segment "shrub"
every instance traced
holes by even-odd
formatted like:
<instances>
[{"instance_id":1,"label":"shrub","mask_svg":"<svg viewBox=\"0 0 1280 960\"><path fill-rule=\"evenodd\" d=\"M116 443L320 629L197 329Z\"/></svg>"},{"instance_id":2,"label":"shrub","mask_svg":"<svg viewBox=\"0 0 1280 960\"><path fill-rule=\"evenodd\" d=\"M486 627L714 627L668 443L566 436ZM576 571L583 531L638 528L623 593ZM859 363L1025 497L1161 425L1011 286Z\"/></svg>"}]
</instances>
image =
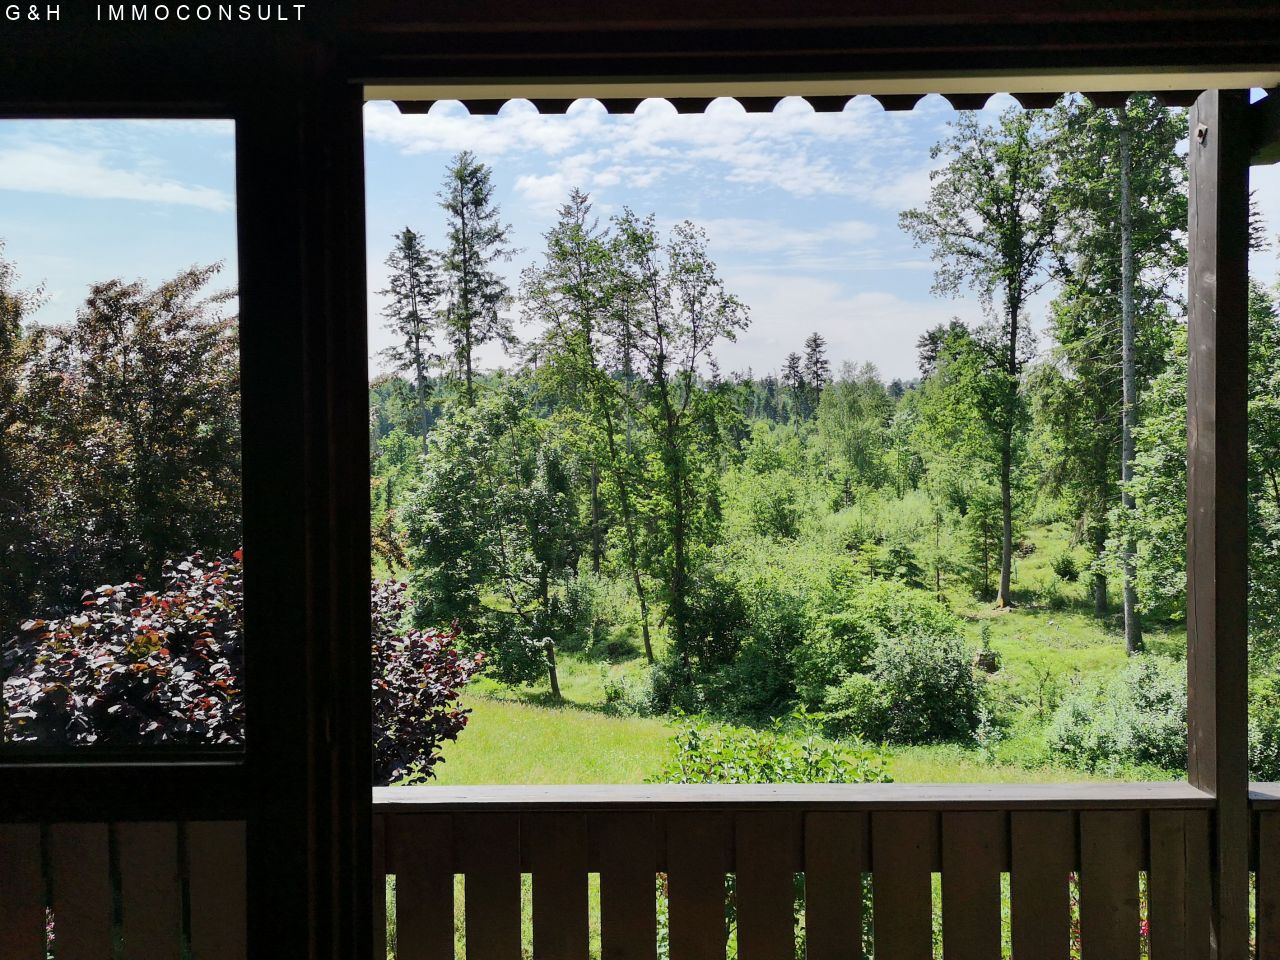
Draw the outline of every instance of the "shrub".
<instances>
[{"instance_id":1,"label":"shrub","mask_svg":"<svg viewBox=\"0 0 1280 960\"><path fill-rule=\"evenodd\" d=\"M831 729L872 739L908 744L971 739L979 727L983 713L984 696L983 682L975 673L967 650L959 635L923 636L885 638L875 649L870 675L851 675L827 690L824 704Z\"/></svg>"},{"instance_id":2,"label":"shrub","mask_svg":"<svg viewBox=\"0 0 1280 960\"><path fill-rule=\"evenodd\" d=\"M1065 552L1052 559L1051 567L1055 575L1065 582L1072 583L1079 581L1080 569L1073 555Z\"/></svg>"},{"instance_id":3,"label":"shrub","mask_svg":"<svg viewBox=\"0 0 1280 960\"><path fill-rule=\"evenodd\" d=\"M683 717L672 740L672 756L649 782L736 784L790 783L846 783L891 782L883 752L860 745L834 744L819 737L819 717L799 712L788 718L793 730L781 719L775 719L767 730L712 725L697 717Z\"/></svg>"},{"instance_id":4,"label":"shrub","mask_svg":"<svg viewBox=\"0 0 1280 960\"><path fill-rule=\"evenodd\" d=\"M374 782L384 784L406 779L425 779L432 776L434 764L441 762L440 749L445 741L454 741L467 723L469 711L458 704L459 692L483 662L482 655L464 656L456 648L456 634L449 631L402 629L410 603L404 583L391 581L373 584L371 599L373 673L372 677Z\"/></svg>"},{"instance_id":5,"label":"shrub","mask_svg":"<svg viewBox=\"0 0 1280 960\"><path fill-rule=\"evenodd\" d=\"M836 686L853 673L867 672L877 647L890 638L931 636L959 638L959 622L949 610L929 593L909 588L895 582L833 577L828 585L811 593L810 606L814 622L812 635L795 653L797 689L802 700L813 708L823 703L828 687Z\"/></svg>"},{"instance_id":6,"label":"shrub","mask_svg":"<svg viewBox=\"0 0 1280 960\"><path fill-rule=\"evenodd\" d=\"M769 539L790 540L796 538L800 533L801 512L794 484L786 474L779 471L754 477L747 506L752 531L757 535Z\"/></svg>"},{"instance_id":7,"label":"shrub","mask_svg":"<svg viewBox=\"0 0 1280 960\"><path fill-rule=\"evenodd\" d=\"M1050 748L1066 762L1087 770L1110 772L1136 767L1153 767L1165 771L1185 770L1187 759L1187 707L1185 666L1162 657L1134 657L1123 670L1104 679L1081 682L1063 698L1051 722L1047 738Z\"/></svg>"},{"instance_id":8,"label":"shrub","mask_svg":"<svg viewBox=\"0 0 1280 960\"><path fill-rule=\"evenodd\" d=\"M206 559L198 553L163 567L163 588L149 591L140 580L84 592L81 613L57 620L28 620L3 649L5 731L10 742L52 746L127 746L161 744L238 746L244 743L242 615L243 593L241 551L226 558ZM375 583L371 594L375 778L382 784L412 774L429 777L443 741L455 739L466 723L467 712L457 705L458 692L479 666L479 660L458 655L451 632L401 630L408 604L403 583Z\"/></svg>"},{"instance_id":9,"label":"shrub","mask_svg":"<svg viewBox=\"0 0 1280 960\"><path fill-rule=\"evenodd\" d=\"M149 592L141 581L100 587L82 594L82 613L51 620L27 620L5 647L3 660L7 739L46 746L186 744L238 745L243 742L243 702L239 679L243 668L241 553L237 550L230 558L205 560L199 553L162 567L163 589Z\"/></svg>"},{"instance_id":10,"label":"shrub","mask_svg":"<svg viewBox=\"0 0 1280 960\"><path fill-rule=\"evenodd\" d=\"M1260 781L1280 781L1280 678L1269 676L1252 684L1250 700L1250 748L1249 753L1251 778Z\"/></svg>"}]
</instances>

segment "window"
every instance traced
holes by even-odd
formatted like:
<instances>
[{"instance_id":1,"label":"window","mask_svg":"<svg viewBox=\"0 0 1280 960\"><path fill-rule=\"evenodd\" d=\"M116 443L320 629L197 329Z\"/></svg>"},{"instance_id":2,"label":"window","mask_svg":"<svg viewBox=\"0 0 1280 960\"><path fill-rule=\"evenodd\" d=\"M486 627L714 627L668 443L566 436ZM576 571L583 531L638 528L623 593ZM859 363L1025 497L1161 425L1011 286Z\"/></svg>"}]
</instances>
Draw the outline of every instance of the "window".
<instances>
[{"instance_id":1,"label":"window","mask_svg":"<svg viewBox=\"0 0 1280 960\"><path fill-rule=\"evenodd\" d=\"M0 621L3 625L4 745L9 752L149 746L236 748L243 742L239 355L236 286L234 125L229 121L46 121L0 123L0 244L0 382L5 420L0 440Z\"/></svg>"}]
</instances>

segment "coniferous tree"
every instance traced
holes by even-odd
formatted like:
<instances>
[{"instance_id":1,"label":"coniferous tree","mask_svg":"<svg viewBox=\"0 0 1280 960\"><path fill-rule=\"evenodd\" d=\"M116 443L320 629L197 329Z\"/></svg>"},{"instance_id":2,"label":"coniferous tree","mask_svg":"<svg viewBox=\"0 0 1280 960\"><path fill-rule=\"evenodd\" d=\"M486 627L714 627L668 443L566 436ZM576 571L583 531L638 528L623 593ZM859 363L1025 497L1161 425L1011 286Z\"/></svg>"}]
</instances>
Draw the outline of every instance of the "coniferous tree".
<instances>
[{"instance_id":1,"label":"coniferous tree","mask_svg":"<svg viewBox=\"0 0 1280 960\"><path fill-rule=\"evenodd\" d=\"M799 353L793 351L785 358L781 376L781 382L788 392L791 406L791 418L798 428L799 421L804 419L806 384L803 359Z\"/></svg>"},{"instance_id":2,"label":"coniferous tree","mask_svg":"<svg viewBox=\"0 0 1280 960\"><path fill-rule=\"evenodd\" d=\"M397 370L412 373L421 435L424 449L429 428L428 396L430 391L428 370L433 360L432 350L435 303L441 291L435 255L423 245L421 236L406 226L395 238L395 246L385 262L390 271L387 288L378 292L389 299L382 312L389 328L401 341L383 352Z\"/></svg>"},{"instance_id":3,"label":"coniferous tree","mask_svg":"<svg viewBox=\"0 0 1280 960\"><path fill-rule=\"evenodd\" d=\"M448 341L455 369L462 379L464 399L468 406L475 404L475 351L484 344L496 341L508 345L515 343L509 319L501 313L510 300L509 288L493 267L496 263L510 259L514 252L508 245L510 227L502 223L493 195L492 171L469 151L461 151L447 170L438 198L446 214L447 240L441 263L445 292L441 329Z\"/></svg>"},{"instance_id":4,"label":"coniferous tree","mask_svg":"<svg viewBox=\"0 0 1280 960\"><path fill-rule=\"evenodd\" d=\"M804 349L803 371L808 395L808 406L810 411L816 411L821 392L831 381L831 366L826 354L826 341L816 330L805 340Z\"/></svg>"}]
</instances>

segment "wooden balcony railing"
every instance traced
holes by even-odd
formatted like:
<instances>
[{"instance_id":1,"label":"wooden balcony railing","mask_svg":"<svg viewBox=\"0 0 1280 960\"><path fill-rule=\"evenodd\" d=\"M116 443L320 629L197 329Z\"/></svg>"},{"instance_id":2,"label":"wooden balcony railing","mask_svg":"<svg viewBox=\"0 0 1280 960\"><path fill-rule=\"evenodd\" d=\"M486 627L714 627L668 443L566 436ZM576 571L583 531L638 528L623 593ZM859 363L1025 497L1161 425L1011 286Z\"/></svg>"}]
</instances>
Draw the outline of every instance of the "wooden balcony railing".
<instances>
[{"instance_id":1,"label":"wooden balcony railing","mask_svg":"<svg viewBox=\"0 0 1280 960\"><path fill-rule=\"evenodd\" d=\"M672 960L724 957L726 904L735 903L737 954L744 960L793 960L796 911L802 909L807 956L819 960L875 955L876 960L925 960L934 956L934 915L939 914L945 960L1000 957L1010 945L1015 960L1069 958L1076 944L1084 960L1137 960L1144 946L1140 925L1144 900L1150 960L1209 957L1212 798L1184 784L1053 786L659 786L396 788L374 789L375 900L383 909L387 875L394 875L397 960L444 960L455 956L455 910L459 908L469 960L583 960L597 952L608 960L655 960L662 935ZM43 960L50 945L57 960L112 956L153 960L241 960L245 955L244 824L227 822L5 824L0 830L0 960ZM1280 784L1254 784L1251 793L1257 960L1280 960ZM532 918L522 916L525 875L531 875ZM598 915L588 894L591 873L599 877ZM373 956L386 956L384 912ZM455 879L460 876L464 902L455 905Z\"/></svg>"},{"instance_id":2,"label":"wooden balcony railing","mask_svg":"<svg viewBox=\"0 0 1280 960\"><path fill-rule=\"evenodd\" d=\"M398 960L453 958L455 950L455 875L463 876L465 952L469 960L585 960L590 955L589 874L599 874L599 953L604 960L655 960L659 942L659 878L666 906L665 932L671 960L724 958L726 950L727 875L732 875L738 956L745 960L793 960L797 909L802 910L807 956L816 960L858 958L871 951L877 960L929 960L934 956L934 874L940 874L941 938L946 960L997 959L1008 944L1017 960L1066 960L1072 953L1074 916L1084 960L1138 960L1143 943L1140 889L1144 889L1150 960L1209 957L1211 797L1184 784L1052 786L892 785L391 788L375 791L375 897L382 908L386 875L394 875L396 947ZM522 874L532 875L531 943L522 920ZM1263 837L1280 844L1280 791L1274 823L1267 818ZM1011 934L1004 940L1002 889L1007 889ZM869 902L871 933L864 945L864 904ZM803 874L802 905L797 902L796 874Z\"/></svg>"}]
</instances>

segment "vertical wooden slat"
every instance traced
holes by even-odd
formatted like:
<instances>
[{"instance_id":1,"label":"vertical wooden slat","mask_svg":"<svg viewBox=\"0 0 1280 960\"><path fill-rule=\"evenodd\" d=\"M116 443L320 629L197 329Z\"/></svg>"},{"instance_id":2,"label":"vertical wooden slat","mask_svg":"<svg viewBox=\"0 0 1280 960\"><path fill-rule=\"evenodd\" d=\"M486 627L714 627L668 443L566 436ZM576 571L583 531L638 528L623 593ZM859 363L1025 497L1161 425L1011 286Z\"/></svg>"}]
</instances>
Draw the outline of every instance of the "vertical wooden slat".
<instances>
[{"instance_id":1,"label":"vertical wooden slat","mask_svg":"<svg viewBox=\"0 0 1280 960\"><path fill-rule=\"evenodd\" d=\"M1258 823L1257 906L1257 960L1280 960L1280 811L1264 811L1258 813Z\"/></svg>"},{"instance_id":2,"label":"vertical wooden slat","mask_svg":"<svg viewBox=\"0 0 1280 960\"><path fill-rule=\"evenodd\" d=\"M1247 649L1248 565L1247 487L1248 431L1248 268L1250 127L1247 90L1209 90L1201 94L1189 114L1188 417L1188 589L1187 593L1189 782L1216 796L1213 938L1222 958L1244 958L1248 951L1248 892Z\"/></svg>"},{"instance_id":3,"label":"vertical wooden slat","mask_svg":"<svg viewBox=\"0 0 1280 960\"><path fill-rule=\"evenodd\" d=\"M725 957L726 874L730 867L726 855L729 849L731 822L724 814L674 813L666 817L666 852L669 898L669 931L671 960L713 960Z\"/></svg>"},{"instance_id":4,"label":"vertical wooden slat","mask_svg":"<svg viewBox=\"0 0 1280 960\"><path fill-rule=\"evenodd\" d=\"M874 941L876 960L932 960L932 898L931 871L937 860L937 836L938 822L936 814L915 812L875 812L871 816Z\"/></svg>"},{"instance_id":5,"label":"vertical wooden slat","mask_svg":"<svg viewBox=\"0 0 1280 960\"><path fill-rule=\"evenodd\" d=\"M1083 960L1137 960L1140 946L1138 876L1141 866L1142 844L1142 813L1137 811L1090 811L1080 813L1081 857L1080 886L1081 946Z\"/></svg>"},{"instance_id":6,"label":"vertical wooden slat","mask_svg":"<svg viewBox=\"0 0 1280 960\"><path fill-rule=\"evenodd\" d=\"M791 960L795 951L795 875L801 868L801 823L799 814L789 812L769 813L739 813L735 819L735 867L737 907L738 957L742 960Z\"/></svg>"},{"instance_id":7,"label":"vertical wooden slat","mask_svg":"<svg viewBox=\"0 0 1280 960\"><path fill-rule=\"evenodd\" d=\"M1149 815L1149 861L1148 887L1151 960L1207 960L1210 948L1208 810L1152 810Z\"/></svg>"},{"instance_id":8,"label":"vertical wooden slat","mask_svg":"<svg viewBox=\"0 0 1280 960\"><path fill-rule=\"evenodd\" d=\"M656 842L654 816L646 813L594 814L589 821L591 845L597 852L600 876L602 960L657 960L656 888Z\"/></svg>"},{"instance_id":9,"label":"vertical wooden slat","mask_svg":"<svg viewBox=\"0 0 1280 960\"><path fill-rule=\"evenodd\" d=\"M59 960L104 960L110 952L112 913L107 824L55 824L50 827L50 871L52 875L53 909L56 927L56 955Z\"/></svg>"},{"instance_id":10,"label":"vertical wooden slat","mask_svg":"<svg viewBox=\"0 0 1280 960\"><path fill-rule=\"evenodd\" d=\"M519 816L504 814L476 814L455 817L458 856L465 876L465 919L466 949L468 960L520 960L522 954L521 935L521 889Z\"/></svg>"},{"instance_id":11,"label":"vertical wooden slat","mask_svg":"<svg viewBox=\"0 0 1280 960\"><path fill-rule=\"evenodd\" d=\"M533 886L533 951L538 960L587 960L589 952L587 841L586 823L582 813L524 814L521 830Z\"/></svg>"},{"instance_id":12,"label":"vertical wooden slat","mask_svg":"<svg viewBox=\"0 0 1280 960\"><path fill-rule=\"evenodd\" d=\"M810 960L862 960L863 874L869 871L868 816L864 813L816 812L806 814L804 829L805 867L805 914L807 955Z\"/></svg>"},{"instance_id":13,"label":"vertical wooden slat","mask_svg":"<svg viewBox=\"0 0 1280 960\"><path fill-rule=\"evenodd\" d=\"M944 952L947 960L989 960L1000 955L1001 943L1000 875L1007 860L1006 816L999 812L950 812L942 814L942 927Z\"/></svg>"},{"instance_id":14,"label":"vertical wooden slat","mask_svg":"<svg viewBox=\"0 0 1280 960\"><path fill-rule=\"evenodd\" d=\"M150 822L146 823L121 823L115 826L121 887L122 941L125 960L179 960L181 953L181 899L177 845L177 824L172 822Z\"/></svg>"},{"instance_id":15,"label":"vertical wooden slat","mask_svg":"<svg viewBox=\"0 0 1280 960\"><path fill-rule=\"evenodd\" d=\"M388 956L386 937L387 907L387 847L386 843L387 817L376 815L371 820L372 834L371 862L372 910L372 960L384 960Z\"/></svg>"},{"instance_id":16,"label":"vertical wooden slat","mask_svg":"<svg viewBox=\"0 0 1280 960\"><path fill-rule=\"evenodd\" d=\"M1154 810L1149 815L1148 919L1150 924L1150 946L1152 960L1184 960L1190 952L1190 940L1196 934L1188 928L1188 890L1186 821L1184 812L1179 810ZM1207 941L1208 931L1204 929L1203 933Z\"/></svg>"},{"instance_id":17,"label":"vertical wooden slat","mask_svg":"<svg viewBox=\"0 0 1280 960\"><path fill-rule=\"evenodd\" d=\"M45 948L45 927L46 923L40 845L40 831L37 825L0 824L0 960L43 960Z\"/></svg>"},{"instance_id":18,"label":"vertical wooden slat","mask_svg":"<svg viewBox=\"0 0 1280 960\"><path fill-rule=\"evenodd\" d=\"M1070 951L1070 918L1069 875L1076 867L1076 838L1073 814L1065 811L1031 811L1011 813L1011 874L1010 878L1012 945L1014 960L1066 960Z\"/></svg>"},{"instance_id":19,"label":"vertical wooden slat","mask_svg":"<svg viewBox=\"0 0 1280 960\"><path fill-rule=\"evenodd\" d=\"M1211 955L1212 905L1210 810L1184 811L1186 879L1187 884L1186 903L1186 922L1189 933L1186 952L1189 960L1209 960Z\"/></svg>"},{"instance_id":20,"label":"vertical wooden slat","mask_svg":"<svg viewBox=\"0 0 1280 960\"><path fill-rule=\"evenodd\" d=\"M247 951L246 902L246 865L245 828L243 822L192 822L187 824L188 877L190 896L190 918L191 960L244 960Z\"/></svg>"},{"instance_id":21,"label":"vertical wooden slat","mask_svg":"<svg viewBox=\"0 0 1280 960\"><path fill-rule=\"evenodd\" d=\"M452 818L447 815L398 815L388 818L386 839L390 865L396 876L396 943L398 960L454 960L454 850Z\"/></svg>"}]
</instances>

